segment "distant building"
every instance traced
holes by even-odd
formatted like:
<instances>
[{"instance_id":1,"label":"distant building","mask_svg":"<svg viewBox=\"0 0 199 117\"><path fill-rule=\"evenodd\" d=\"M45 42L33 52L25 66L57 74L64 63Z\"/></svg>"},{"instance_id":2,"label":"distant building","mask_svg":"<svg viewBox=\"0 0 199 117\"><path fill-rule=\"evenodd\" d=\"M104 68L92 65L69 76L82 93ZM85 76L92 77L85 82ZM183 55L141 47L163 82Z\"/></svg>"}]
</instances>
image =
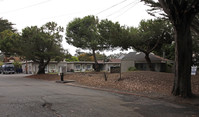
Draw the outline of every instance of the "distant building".
<instances>
[{"instance_id":1,"label":"distant building","mask_svg":"<svg viewBox=\"0 0 199 117\"><path fill-rule=\"evenodd\" d=\"M62 62L50 61L50 63L46 66L45 71L45 73L56 73L65 72L63 73L70 72L79 72L94 71L93 67L95 63L96 62L88 61L83 61L67 62ZM110 62L108 62L98 61L99 66L101 71L106 71L110 72L111 67L116 67L120 66L121 61L117 59L111 59ZM29 74L36 74L38 72L38 68L39 64L32 61L27 61L29 62L23 62L22 65L23 72L25 73L27 72Z\"/></svg>"},{"instance_id":2,"label":"distant building","mask_svg":"<svg viewBox=\"0 0 199 117\"><path fill-rule=\"evenodd\" d=\"M45 73L58 73L62 72L65 73L67 72L66 67L67 69L67 64L66 62L62 62L50 61L48 65L47 65L45 69ZM37 73L39 69L38 66L39 68L39 64L32 61L27 61L29 62L22 62L22 68L24 73L28 72L26 73L30 74L37 74Z\"/></svg>"},{"instance_id":3,"label":"distant building","mask_svg":"<svg viewBox=\"0 0 199 117\"><path fill-rule=\"evenodd\" d=\"M22 61L20 57L14 57L10 56L12 57L7 57L5 56L3 60L3 62L8 63L21 62Z\"/></svg>"},{"instance_id":4,"label":"distant building","mask_svg":"<svg viewBox=\"0 0 199 117\"><path fill-rule=\"evenodd\" d=\"M81 72L90 71L94 71L93 67L95 63L96 62L88 61L77 61L73 62L67 62L67 71ZM98 62L99 66L101 71L106 71L110 72L110 69L111 67L120 66L121 61L116 59L113 59L109 60L109 62L99 61Z\"/></svg>"},{"instance_id":5,"label":"distant building","mask_svg":"<svg viewBox=\"0 0 199 117\"><path fill-rule=\"evenodd\" d=\"M147 63L145 59L145 54L141 52L131 52L125 56L121 61L121 68L122 72L127 72L130 67L134 67L138 70L150 70ZM152 54L149 55L149 56L151 60L152 66L154 67L155 71L161 72L165 72L167 69L167 63L173 63L173 61L166 59L163 58L159 56Z\"/></svg>"}]
</instances>

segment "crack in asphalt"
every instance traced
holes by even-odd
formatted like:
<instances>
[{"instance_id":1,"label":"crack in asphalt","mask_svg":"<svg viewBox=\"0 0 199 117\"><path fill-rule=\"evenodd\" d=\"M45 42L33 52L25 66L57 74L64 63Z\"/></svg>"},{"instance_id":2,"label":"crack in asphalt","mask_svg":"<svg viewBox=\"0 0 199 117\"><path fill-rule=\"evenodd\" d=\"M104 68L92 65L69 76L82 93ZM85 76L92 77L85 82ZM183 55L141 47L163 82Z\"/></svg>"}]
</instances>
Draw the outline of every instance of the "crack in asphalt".
<instances>
[{"instance_id":1,"label":"crack in asphalt","mask_svg":"<svg viewBox=\"0 0 199 117\"><path fill-rule=\"evenodd\" d=\"M50 103L44 99L46 96L42 96L41 99L42 101L43 99L44 104L43 102L42 107L46 108L51 111L58 117L62 117L62 115L58 113L55 109L52 108L53 105L54 104Z\"/></svg>"}]
</instances>

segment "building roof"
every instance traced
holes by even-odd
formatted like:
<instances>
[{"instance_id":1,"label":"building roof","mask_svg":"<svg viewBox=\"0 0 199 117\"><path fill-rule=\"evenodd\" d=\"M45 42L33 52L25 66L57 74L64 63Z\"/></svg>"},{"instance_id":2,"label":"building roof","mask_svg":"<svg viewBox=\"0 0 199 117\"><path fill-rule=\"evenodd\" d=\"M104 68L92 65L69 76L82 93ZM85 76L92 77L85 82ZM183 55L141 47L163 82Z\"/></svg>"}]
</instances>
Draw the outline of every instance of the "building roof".
<instances>
[{"instance_id":1,"label":"building roof","mask_svg":"<svg viewBox=\"0 0 199 117\"><path fill-rule=\"evenodd\" d=\"M141 62L146 62L145 58L145 54L142 52L131 52L125 56L122 60L132 60L138 63ZM156 62L161 63L163 63L167 61L171 61L170 60L162 58L162 57L155 55L151 53L150 55L149 53L149 56L151 60L152 63Z\"/></svg>"},{"instance_id":2,"label":"building roof","mask_svg":"<svg viewBox=\"0 0 199 117\"><path fill-rule=\"evenodd\" d=\"M121 59L110 59L109 62L120 63L121 61Z\"/></svg>"},{"instance_id":3,"label":"building roof","mask_svg":"<svg viewBox=\"0 0 199 117\"><path fill-rule=\"evenodd\" d=\"M76 61L72 62L66 62L69 64L94 64L96 62L92 61ZM120 61L112 61L106 62L102 61L98 61L98 64L112 64L110 63L117 64L122 62Z\"/></svg>"},{"instance_id":4,"label":"building roof","mask_svg":"<svg viewBox=\"0 0 199 117\"><path fill-rule=\"evenodd\" d=\"M11 62L11 60L12 60L16 62L20 62L23 61L19 58L21 57L4 57L3 63L4 62Z\"/></svg>"}]
</instances>

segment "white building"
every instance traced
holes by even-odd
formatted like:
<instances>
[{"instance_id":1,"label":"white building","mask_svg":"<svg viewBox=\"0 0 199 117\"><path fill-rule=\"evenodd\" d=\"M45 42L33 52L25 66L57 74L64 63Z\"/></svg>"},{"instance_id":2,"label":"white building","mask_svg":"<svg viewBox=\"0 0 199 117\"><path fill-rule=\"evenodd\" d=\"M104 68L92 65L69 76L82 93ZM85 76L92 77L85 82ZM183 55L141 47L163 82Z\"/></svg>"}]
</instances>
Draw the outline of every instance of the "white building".
<instances>
[{"instance_id":1,"label":"white building","mask_svg":"<svg viewBox=\"0 0 199 117\"><path fill-rule=\"evenodd\" d=\"M67 64L66 62L62 62L50 61L48 65L47 65L45 69L45 73L58 73L63 72L63 73L67 72ZM38 70L39 64L32 61L27 61L29 62L23 62L22 65L22 69L25 74L27 72L29 74L37 74Z\"/></svg>"}]
</instances>

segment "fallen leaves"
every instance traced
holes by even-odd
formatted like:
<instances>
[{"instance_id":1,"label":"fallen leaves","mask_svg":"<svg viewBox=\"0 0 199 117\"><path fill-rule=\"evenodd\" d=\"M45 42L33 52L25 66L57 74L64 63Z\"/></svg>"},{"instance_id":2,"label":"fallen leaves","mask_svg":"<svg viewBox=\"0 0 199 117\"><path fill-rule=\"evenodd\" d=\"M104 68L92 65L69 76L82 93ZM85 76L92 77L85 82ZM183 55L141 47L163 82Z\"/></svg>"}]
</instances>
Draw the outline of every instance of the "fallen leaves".
<instances>
[{"instance_id":1,"label":"fallen leaves","mask_svg":"<svg viewBox=\"0 0 199 117\"><path fill-rule=\"evenodd\" d=\"M108 73L107 74L108 81L105 81L104 77L104 73L87 72L85 73L71 73L65 74L64 79L67 80L74 80L76 81L74 82L79 84L93 87L102 88L114 89L118 90L134 92L134 91L138 92L153 93L158 93L166 95L170 95L172 89L173 83L173 79L174 75L170 73L153 72L149 71L133 71L135 72L130 72L122 73L122 80L118 81L117 81L121 75L117 73L112 74ZM60 76L56 75L48 74L44 75L33 75L28 77L30 78L34 78L48 80L60 80ZM194 94L199 94L199 75L195 75L197 76L192 76L192 90Z\"/></svg>"}]
</instances>

